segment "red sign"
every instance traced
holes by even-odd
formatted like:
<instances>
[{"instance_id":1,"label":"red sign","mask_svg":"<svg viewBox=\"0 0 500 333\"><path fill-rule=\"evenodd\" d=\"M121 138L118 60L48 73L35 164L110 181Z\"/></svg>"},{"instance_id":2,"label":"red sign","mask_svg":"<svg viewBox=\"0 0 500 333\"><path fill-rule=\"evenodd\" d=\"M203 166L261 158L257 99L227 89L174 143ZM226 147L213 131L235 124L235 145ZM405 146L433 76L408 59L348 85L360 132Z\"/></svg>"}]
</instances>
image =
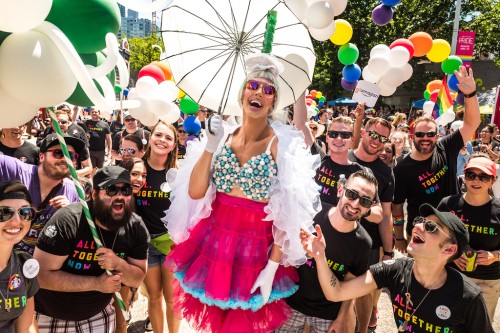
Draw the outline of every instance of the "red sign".
<instances>
[{"instance_id":1,"label":"red sign","mask_svg":"<svg viewBox=\"0 0 500 333\"><path fill-rule=\"evenodd\" d=\"M475 31L459 31L458 33L456 50L455 54L461 58L465 67L470 68L473 56L474 51Z\"/></svg>"},{"instance_id":2,"label":"red sign","mask_svg":"<svg viewBox=\"0 0 500 333\"><path fill-rule=\"evenodd\" d=\"M500 127L500 86L497 87L497 88L495 101L493 107L494 105L493 114L492 121L490 121Z\"/></svg>"}]
</instances>

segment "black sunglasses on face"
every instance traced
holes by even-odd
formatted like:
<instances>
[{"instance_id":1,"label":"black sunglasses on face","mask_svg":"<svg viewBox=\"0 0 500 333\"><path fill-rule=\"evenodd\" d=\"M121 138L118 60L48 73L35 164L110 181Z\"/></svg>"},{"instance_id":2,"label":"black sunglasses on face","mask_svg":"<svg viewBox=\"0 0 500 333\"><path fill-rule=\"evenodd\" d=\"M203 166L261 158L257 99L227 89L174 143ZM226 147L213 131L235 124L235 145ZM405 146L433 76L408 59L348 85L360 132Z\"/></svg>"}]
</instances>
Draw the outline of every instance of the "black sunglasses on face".
<instances>
[{"instance_id":1,"label":"black sunglasses on face","mask_svg":"<svg viewBox=\"0 0 500 333\"><path fill-rule=\"evenodd\" d=\"M437 132L435 131L431 131L427 132L415 132L415 136L418 138L424 138L422 137L426 136L430 138L434 138L437 134Z\"/></svg>"},{"instance_id":2,"label":"black sunglasses on face","mask_svg":"<svg viewBox=\"0 0 500 333\"><path fill-rule=\"evenodd\" d=\"M119 191L123 196L130 196L132 193L132 186L128 185L122 186L124 187L119 187L115 185L111 185L105 188L104 188L106 195L111 196L111 197L117 195Z\"/></svg>"},{"instance_id":3,"label":"black sunglasses on face","mask_svg":"<svg viewBox=\"0 0 500 333\"><path fill-rule=\"evenodd\" d=\"M360 196L360 194L355 190L354 190L346 188L344 192L347 199L351 200L355 200L359 198L359 203L362 207L366 208L370 208L373 204L373 200L366 196Z\"/></svg>"},{"instance_id":4,"label":"black sunglasses on face","mask_svg":"<svg viewBox=\"0 0 500 333\"><path fill-rule=\"evenodd\" d=\"M25 221L31 221L35 218L36 214L36 209L32 207L22 207L16 210L17 209L7 206L0 206L0 222L6 222L10 220L14 215L17 212L20 218Z\"/></svg>"},{"instance_id":5,"label":"black sunglasses on face","mask_svg":"<svg viewBox=\"0 0 500 333\"><path fill-rule=\"evenodd\" d=\"M309 128L313 131L317 131L319 129L316 127L311 127Z\"/></svg>"},{"instance_id":6,"label":"black sunglasses on face","mask_svg":"<svg viewBox=\"0 0 500 333\"><path fill-rule=\"evenodd\" d=\"M135 118L125 118L124 121L127 122L132 122L136 120Z\"/></svg>"},{"instance_id":7,"label":"black sunglasses on face","mask_svg":"<svg viewBox=\"0 0 500 333\"><path fill-rule=\"evenodd\" d=\"M430 233L434 233L438 230L444 234L444 235L450 239L452 238L442 230L436 222L428 220L425 218L421 216L417 216L413 221L413 225L415 226L419 224L424 223L424 227L425 231Z\"/></svg>"},{"instance_id":8,"label":"black sunglasses on face","mask_svg":"<svg viewBox=\"0 0 500 333\"><path fill-rule=\"evenodd\" d=\"M64 125L68 123L68 121L64 120L59 120L58 123Z\"/></svg>"},{"instance_id":9,"label":"black sunglasses on face","mask_svg":"<svg viewBox=\"0 0 500 333\"><path fill-rule=\"evenodd\" d=\"M128 151L128 154L133 155L135 154L136 150L137 149L131 148L120 148L119 150L121 155L125 155Z\"/></svg>"},{"instance_id":10,"label":"black sunglasses on face","mask_svg":"<svg viewBox=\"0 0 500 333\"><path fill-rule=\"evenodd\" d=\"M51 150L47 150L46 152L52 152L52 156L57 159L61 159L64 158L64 154L62 149L55 149ZM69 152L70 159L74 162L77 160L79 155L77 153L73 152Z\"/></svg>"},{"instance_id":11,"label":"black sunglasses on face","mask_svg":"<svg viewBox=\"0 0 500 333\"><path fill-rule=\"evenodd\" d=\"M352 132L344 131L337 131L329 130L331 131L327 131L327 135L331 138L334 139L340 136L341 139L349 139L353 136Z\"/></svg>"},{"instance_id":12,"label":"black sunglasses on face","mask_svg":"<svg viewBox=\"0 0 500 333\"><path fill-rule=\"evenodd\" d=\"M485 182L486 183L492 180L493 176L492 175L488 175L484 173L477 174L473 172L469 171L466 171L464 174L464 178L469 181L474 181L477 177L481 182Z\"/></svg>"},{"instance_id":13,"label":"black sunglasses on face","mask_svg":"<svg viewBox=\"0 0 500 333\"><path fill-rule=\"evenodd\" d=\"M178 130L176 131L180 134L184 134L187 132L183 130Z\"/></svg>"},{"instance_id":14,"label":"black sunglasses on face","mask_svg":"<svg viewBox=\"0 0 500 333\"><path fill-rule=\"evenodd\" d=\"M256 80L248 80L246 84L246 88L250 90L255 91L262 87L264 94L269 95L275 95L276 91L276 89L273 85L269 84L261 83Z\"/></svg>"},{"instance_id":15,"label":"black sunglasses on face","mask_svg":"<svg viewBox=\"0 0 500 333\"><path fill-rule=\"evenodd\" d=\"M376 140L378 139L379 141L380 142L384 144L389 141L389 138L386 136L384 136L374 131L368 131L368 134L370 138Z\"/></svg>"}]
</instances>

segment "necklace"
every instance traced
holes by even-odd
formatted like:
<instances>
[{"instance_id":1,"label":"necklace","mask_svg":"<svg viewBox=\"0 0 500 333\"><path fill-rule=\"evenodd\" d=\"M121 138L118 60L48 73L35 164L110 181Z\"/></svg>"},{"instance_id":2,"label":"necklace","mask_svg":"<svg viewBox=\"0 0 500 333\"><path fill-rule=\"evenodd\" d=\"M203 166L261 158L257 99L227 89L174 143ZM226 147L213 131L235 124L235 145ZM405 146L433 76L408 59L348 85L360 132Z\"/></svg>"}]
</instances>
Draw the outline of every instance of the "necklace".
<instances>
[{"instance_id":1,"label":"necklace","mask_svg":"<svg viewBox=\"0 0 500 333\"><path fill-rule=\"evenodd\" d=\"M9 297L9 286L7 282L6 294L7 296L5 297L0 289L0 294L3 299L4 309L5 311L10 313L11 309L11 305L9 304L7 304L7 300ZM13 262L12 262L10 270L10 274L9 277L11 277L12 276Z\"/></svg>"},{"instance_id":2,"label":"necklace","mask_svg":"<svg viewBox=\"0 0 500 333\"><path fill-rule=\"evenodd\" d=\"M108 248L104 240L103 233L102 235L101 227L97 226L99 231L100 237L101 235L101 240L105 248ZM112 245L113 246L109 249L113 250L117 237L119 229L117 230L116 230L114 238Z\"/></svg>"}]
</instances>

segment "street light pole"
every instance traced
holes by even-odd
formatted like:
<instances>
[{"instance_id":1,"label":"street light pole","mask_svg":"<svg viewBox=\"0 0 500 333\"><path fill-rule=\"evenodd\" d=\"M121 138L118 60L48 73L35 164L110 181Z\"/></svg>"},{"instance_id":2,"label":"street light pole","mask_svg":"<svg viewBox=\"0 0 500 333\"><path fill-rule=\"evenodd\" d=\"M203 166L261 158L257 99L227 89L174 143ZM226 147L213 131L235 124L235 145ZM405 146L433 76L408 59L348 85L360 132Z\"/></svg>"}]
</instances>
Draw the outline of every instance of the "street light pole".
<instances>
[{"instance_id":1,"label":"street light pole","mask_svg":"<svg viewBox=\"0 0 500 333\"><path fill-rule=\"evenodd\" d=\"M462 0L456 0L456 5L454 23L453 27L452 40L451 54L454 55L456 54L456 49L458 37L459 26L461 9L461 4Z\"/></svg>"}]
</instances>

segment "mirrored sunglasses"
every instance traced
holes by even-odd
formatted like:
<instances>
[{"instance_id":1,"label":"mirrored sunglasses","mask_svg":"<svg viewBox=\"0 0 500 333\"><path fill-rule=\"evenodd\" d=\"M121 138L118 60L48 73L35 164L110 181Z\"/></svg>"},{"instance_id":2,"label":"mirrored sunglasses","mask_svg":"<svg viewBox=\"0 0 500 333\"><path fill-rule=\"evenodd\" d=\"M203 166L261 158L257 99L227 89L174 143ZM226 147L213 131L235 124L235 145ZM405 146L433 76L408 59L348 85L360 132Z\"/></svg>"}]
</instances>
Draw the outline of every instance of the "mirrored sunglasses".
<instances>
[{"instance_id":1,"label":"mirrored sunglasses","mask_svg":"<svg viewBox=\"0 0 500 333\"><path fill-rule=\"evenodd\" d=\"M257 89L262 88L262 91L267 95L275 95L276 91L276 89L273 85L264 83L261 83L256 80L248 80L246 84L246 89L248 89L254 91L259 90Z\"/></svg>"},{"instance_id":2,"label":"mirrored sunglasses","mask_svg":"<svg viewBox=\"0 0 500 333\"><path fill-rule=\"evenodd\" d=\"M134 155L136 153L136 149L134 148L120 148L119 151L121 155L125 155L127 153L131 155Z\"/></svg>"},{"instance_id":3,"label":"mirrored sunglasses","mask_svg":"<svg viewBox=\"0 0 500 333\"><path fill-rule=\"evenodd\" d=\"M379 142L384 143L388 142L389 140L390 139L386 136L384 136L374 131L368 131L368 133L369 137L375 140L379 139Z\"/></svg>"},{"instance_id":4,"label":"mirrored sunglasses","mask_svg":"<svg viewBox=\"0 0 500 333\"><path fill-rule=\"evenodd\" d=\"M33 207L22 207L16 210L17 209L7 206L0 206L0 222L6 222L12 218L16 212L22 220L30 222L31 221L35 218L36 214L36 209Z\"/></svg>"}]
</instances>

